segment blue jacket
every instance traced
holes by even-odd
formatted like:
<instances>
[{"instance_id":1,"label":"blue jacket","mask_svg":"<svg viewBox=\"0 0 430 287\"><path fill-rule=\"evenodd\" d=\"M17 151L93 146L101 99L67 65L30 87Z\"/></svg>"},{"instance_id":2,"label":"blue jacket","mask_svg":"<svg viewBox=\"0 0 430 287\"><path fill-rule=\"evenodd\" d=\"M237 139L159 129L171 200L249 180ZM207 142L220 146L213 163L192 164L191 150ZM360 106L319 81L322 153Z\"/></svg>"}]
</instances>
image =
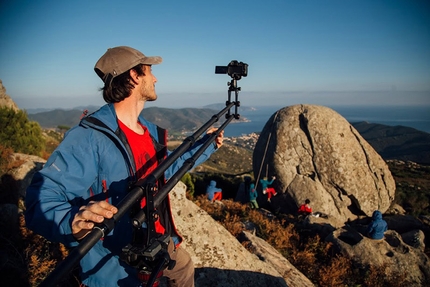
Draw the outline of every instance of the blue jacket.
<instances>
[{"instance_id":1,"label":"blue jacket","mask_svg":"<svg viewBox=\"0 0 430 287\"><path fill-rule=\"evenodd\" d=\"M386 221L382 219L382 214L380 211L376 210L373 213L372 218L372 222L368 225L367 229L367 233L370 238L375 239L382 239L384 236L385 231L387 231L387 225Z\"/></svg>"},{"instance_id":2,"label":"blue jacket","mask_svg":"<svg viewBox=\"0 0 430 287\"><path fill-rule=\"evenodd\" d=\"M250 200L256 200L256 199L258 196L258 194L255 188L255 185L254 184L250 184L249 192L249 196Z\"/></svg>"},{"instance_id":3,"label":"blue jacket","mask_svg":"<svg viewBox=\"0 0 430 287\"><path fill-rule=\"evenodd\" d=\"M260 182L262 189L263 190L264 190L275 181L274 180L273 178L269 181L266 179L261 179Z\"/></svg>"},{"instance_id":4,"label":"blue jacket","mask_svg":"<svg viewBox=\"0 0 430 287\"><path fill-rule=\"evenodd\" d=\"M208 197L209 200L212 200L214 196L215 192L222 192L222 189L216 187L216 181L212 180L211 180L209 185L207 186L206 193Z\"/></svg>"},{"instance_id":5,"label":"blue jacket","mask_svg":"<svg viewBox=\"0 0 430 287\"><path fill-rule=\"evenodd\" d=\"M71 232L71 223L80 206L87 204L91 200L97 201L105 200L116 206L136 181L134 160L124 134L119 128L114 106L110 104L104 106L94 113L82 119L80 124L71 129L40 171L35 174L26 194L26 212L25 216L27 226L50 241L63 243L68 247L73 247L78 245ZM92 287L103 286L136 286L140 285L135 268L131 267L119 260L121 248L131 242L133 230L129 215L124 215L116 224L114 229L95 245L81 260L82 273L81 278L84 284ZM149 129L160 161L168 154L166 146L167 132L147 121L143 117L139 117L139 121ZM170 208L170 202L168 196L157 208L163 219L162 223L168 233L178 242L182 240L176 231L173 221ZM165 178L169 178L181 167L184 160L190 157L202 143L204 138L192 147L165 172ZM196 162L196 166L203 162L214 152L216 147L215 143L208 147Z\"/></svg>"}]
</instances>

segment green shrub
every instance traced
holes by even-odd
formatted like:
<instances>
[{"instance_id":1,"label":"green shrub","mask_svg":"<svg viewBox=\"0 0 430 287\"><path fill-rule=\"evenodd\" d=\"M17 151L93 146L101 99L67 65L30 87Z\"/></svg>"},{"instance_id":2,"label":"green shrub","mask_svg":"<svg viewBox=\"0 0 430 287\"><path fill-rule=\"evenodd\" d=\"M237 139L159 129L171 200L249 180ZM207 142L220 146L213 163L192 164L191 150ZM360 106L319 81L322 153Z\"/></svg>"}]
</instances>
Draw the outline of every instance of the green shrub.
<instances>
[{"instance_id":1,"label":"green shrub","mask_svg":"<svg viewBox=\"0 0 430 287\"><path fill-rule=\"evenodd\" d=\"M26 112L20 110L16 111L11 108L4 107L0 107L0 141L4 147L12 148L16 152L24 153L26 154L41 155L41 153L44 148L44 140L42 136L42 131L38 123L28 119Z\"/></svg>"},{"instance_id":2,"label":"green shrub","mask_svg":"<svg viewBox=\"0 0 430 287\"><path fill-rule=\"evenodd\" d=\"M192 197L194 196L194 193L195 189L193 181L190 174L188 173L186 173L181 179L181 180L187 187L188 194Z\"/></svg>"}]
</instances>

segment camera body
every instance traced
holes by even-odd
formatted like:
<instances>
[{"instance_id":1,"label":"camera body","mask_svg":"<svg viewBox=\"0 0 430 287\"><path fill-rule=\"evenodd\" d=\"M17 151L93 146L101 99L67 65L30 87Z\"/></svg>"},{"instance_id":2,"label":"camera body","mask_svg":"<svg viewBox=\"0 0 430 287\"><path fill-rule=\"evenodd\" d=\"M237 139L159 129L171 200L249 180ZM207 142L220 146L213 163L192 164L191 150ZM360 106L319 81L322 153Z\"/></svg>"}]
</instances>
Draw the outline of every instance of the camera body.
<instances>
[{"instance_id":1,"label":"camera body","mask_svg":"<svg viewBox=\"0 0 430 287\"><path fill-rule=\"evenodd\" d=\"M231 77L235 79L239 79L243 76L244 77L246 77L248 72L248 64L234 60L227 65L229 66L216 66L215 69L215 74L227 74Z\"/></svg>"}]
</instances>

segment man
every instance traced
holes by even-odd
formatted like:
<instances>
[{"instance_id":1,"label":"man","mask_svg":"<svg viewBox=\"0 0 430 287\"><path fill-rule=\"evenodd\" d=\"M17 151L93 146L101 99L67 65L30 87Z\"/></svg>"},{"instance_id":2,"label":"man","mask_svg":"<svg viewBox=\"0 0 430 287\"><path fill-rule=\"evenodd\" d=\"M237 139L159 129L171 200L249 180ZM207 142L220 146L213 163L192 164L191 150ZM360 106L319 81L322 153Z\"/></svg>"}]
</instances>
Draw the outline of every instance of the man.
<instances>
[{"instance_id":1,"label":"man","mask_svg":"<svg viewBox=\"0 0 430 287\"><path fill-rule=\"evenodd\" d=\"M222 189L215 186L217 184L215 180L211 180L209 184L206 189L206 194L208 198L209 201L214 201L218 200L221 201L222 199Z\"/></svg>"},{"instance_id":2,"label":"man","mask_svg":"<svg viewBox=\"0 0 430 287\"><path fill-rule=\"evenodd\" d=\"M382 218L382 214L379 210L375 210L372 215L372 219L371 223L367 226L367 234L369 238L377 240L381 240L384 238L384 234L388 229L388 227L386 221Z\"/></svg>"},{"instance_id":3,"label":"man","mask_svg":"<svg viewBox=\"0 0 430 287\"><path fill-rule=\"evenodd\" d=\"M255 185L252 183L249 188L249 197L250 201L251 209L258 209L259 207L257 201L258 194L255 188Z\"/></svg>"},{"instance_id":4,"label":"man","mask_svg":"<svg viewBox=\"0 0 430 287\"><path fill-rule=\"evenodd\" d=\"M311 215L312 213L312 209L310 205L310 200L308 199L306 199L304 204L301 205L298 210L298 214L301 215Z\"/></svg>"},{"instance_id":5,"label":"man","mask_svg":"<svg viewBox=\"0 0 430 287\"><path fill-rule=\"evenodd\" d=\"M271 180L269 181L266 176L262 179L260 179L260 183L262 187L262 190L263 194L267 194L268 198L267 201L270 202L271 202L271 200L272 196L276 196L277 194L277 193L273 187L268 187L273 183L276 178L275 176L272 176Z\"/></svg>"},{"instance_id":6,"label":"man","mask_svg":"<svg viewBox=\"0 0 430 287\"><path fill-rule=\"evenodd\" d=\"M133 48L121 46L110 49L99 59L94 68L96 73L104 81L103 97L107 104L94 113L83 118L78 126L73 127L67 134L63 141L50 157L42 170L35 175L26 195L26 220L27 226L51 241L60 242L69 247L77 246L80 240L88 234L95 224L113 216L118 211L116 207L132 185L155 169L157 165L167 156L166 139L166 131L147 121L140 115L146 102L156 100L155 84L158 80L152 73L151 66L162 62L161 57L148 57ZM117 223L114 229L95 245L81 260L81 281L86 286L137 286L141 284L137 276L137 270L119 259L122 248L132 241L133 230L130 216L125 215ZM165 270L164 275L169 278L170 286L194 286L194 269L190 256L179 245L182 239L175 229L170 208L170 199L166 198L157 209L159 217L156 223L156 231L160 234L169 234L172 238L169 248L171 258L176 261L176 266L171 270ZM201 145L205 137L192 147L164 173L167 179L181 167L184 160L190 157ZM213 143L196 161L196 165L200 164L222 145L223 136L222 131ZM165 181L161 178L158 182L159 188ZM142 200L141 206L145 206L145 200Z\"/></svg>"}]
</instances>

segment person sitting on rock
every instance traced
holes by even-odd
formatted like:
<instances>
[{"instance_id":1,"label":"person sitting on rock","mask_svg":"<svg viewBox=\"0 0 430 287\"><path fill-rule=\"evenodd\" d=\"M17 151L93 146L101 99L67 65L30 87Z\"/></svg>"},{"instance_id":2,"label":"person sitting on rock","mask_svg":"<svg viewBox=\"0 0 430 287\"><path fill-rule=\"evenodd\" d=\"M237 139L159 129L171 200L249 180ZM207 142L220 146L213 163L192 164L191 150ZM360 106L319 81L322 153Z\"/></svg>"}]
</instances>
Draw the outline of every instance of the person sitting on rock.
<instances>
[{"instance_id":1,"label":"person sitting on rock","mask_svg":"<svg viewBox=\"0 0 430 287\"><path fill-rule=\"evenodd\" d=\"M373 213L371 223L368 225L367 230L367 234L369 238L377 240L380 240L384 238L384 234L387 229L388 229L386 221L382 219L382 214L379 210L375 210Z\"/></svg>"},{"instance_id":2,"label":"person sitting on rock","mask_svg":"<svg viewBox=\"0 0 430 287\"><path fill-rule=\"evenodd\" d=\"M308 199L306 199L304 204L301 205L298 210L298 214L301 215L308 216L306 215L311 215L313 213L310 204L310 200Z\"/></svg>"},{"instance_id":3,"label":"person sitting on rock","mask_svg":"<svg viewBox=\"0 0 430 287\"><path fill-rule=\"evenodd\" d=\"M207 196L210 201L221 200L222 198L222 189L216 187L216 182L215 180L211 180L209 185L207 186L206 193Z\"/></svg>"},{"instance_id":4,"label":"person sitting on rock","mask_svg":"<svg viewBox=\"0 0 430 287\"><path fill-rule=\"evenodd\" d=\"M250 184L249 191L249 196L251 208L254 209L254 208L257 209L259 208L258 204L256 200L258 196L258 194L255 188L255 186L254 184Z\"/></svg>"},{"instance_id":5,"label":"person sitting on rock","mask_svg":"<svg viewBox=\"0 0 430 287\"><path fill-rule=\"evenodd\" d=\"M263 194L267 194L268 198L267 201L270 202L272 196L276 196L277 194L277 193L273 187L269 187L274 181L277 178L274 176L273 175L270 181L267 180L267 177L265 177L259 181L262 187L262 190Z\"/></svg>"},{"instance_id":6,"label":"person sitting on rock","mask_svg":"<svg viewBox=\"0 0 430 287\"><path fill-rule=\"evenodd\" d=\"M325 214L321 212L313 212L312 208L310 205L310 200L308 199L306 199L304 204L303 204L299 207L298 212L299 216L308 216L308 215L316 217L328 218L328 215Z\"/></svg>"},{"instance_id":7,"label":"person sitting on rock","mask_svg":"<svg viewBox=\"0 0 430 287\"><path fill-rule=\"evenodd\" d=\"M251 182L251 177L249 176L245 176L244 179L244 181L240 183L235 199L235 201L240 202L243 204L245 204L249 202L249 190Z\"/></svg>"}]
</instances>

